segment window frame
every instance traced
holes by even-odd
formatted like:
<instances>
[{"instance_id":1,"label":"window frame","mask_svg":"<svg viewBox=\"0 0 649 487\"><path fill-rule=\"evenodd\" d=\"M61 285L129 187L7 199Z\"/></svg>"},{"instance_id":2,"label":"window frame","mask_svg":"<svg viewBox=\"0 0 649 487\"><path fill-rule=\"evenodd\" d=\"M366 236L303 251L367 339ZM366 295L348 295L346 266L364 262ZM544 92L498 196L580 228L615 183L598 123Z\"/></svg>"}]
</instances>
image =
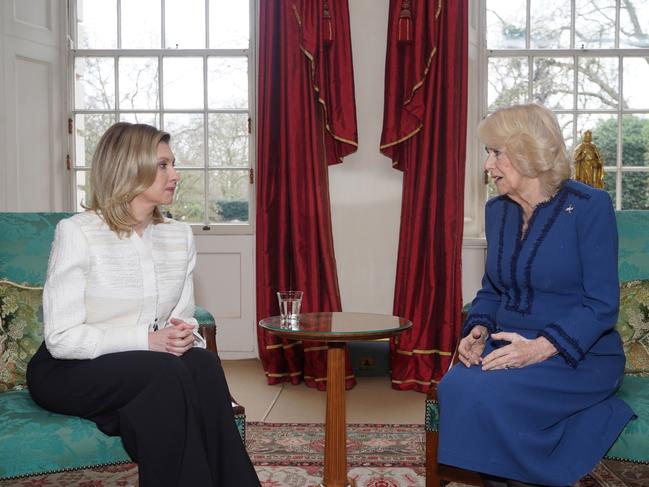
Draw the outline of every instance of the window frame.
<instances>
[{"instance_id":1,"label":"window frame","mask_svg":"<svg viewBox=\"0 0 649 487\"><path fill-rule=\"evenodd\" d=\"M618 72L618 92L621 99L624 95L623 88L624 77L623 59L630 57L649 57L649 48L622 48L590 49L582 48L560 49L540 49L530 48L530 16L531 0L526 0L526 49L487 49L487 0L482 0L478 2L470 2L469 57L469 111L467 133L467 182L465 192L465 234L470 238L484 238L484 219L483 210L487 197L487 186L480 181L476 183L482 173L483 158L475 127L479 122L491 112L488 108L488 67L490 58L507 57L524 57L528 59L528 80L532 78L533 57L572 57L575 63L574 86L574 100L571 108L552 110L558 114L568 114L573 116L572 136L575 148L580 142L577 121L579 115L590 114L615 115L617 119L617 140L615 161L605 161L606 165L604 169L606 173L615 172L616 189L614 205L617 210L622 208L622 175L630 173L649 173L649 166L622 166L622 120L625 115L634 114L649 115L649 109L624 109L621 103L614 109L578 109L577 85L578 57L609 57L617 58ZM574 47L575 0L571 0L572 9L571 22L571 43ZM619 26L620 0L616 1L616 25ZM533 84L528 82L528 100L533 100ZM619 28L616 27L615 43L619 46Z\"/></svg>"},{"instance_id":2,"label":"window frame","mask_svg":"<svg viewBox=\"0 0 649 487\"><path fill-rule=\"evenodd\" d=\"M67 165L69 176L70 190L68 200L71 208L77 210L76 192L78 172L90 172L90 166L76 166L75 120L77 115L92 114L112 114L114 122L119 121L121 113L156 114L159 126L163 126L165 114L202 114L204 131L203 136L203 149L204 165L197 167L182 167L184 171L201 172L204 176L204 196L203 201L206 219L210 217L206 209L209 201L208 184L208 175L217 171L248 171L248 221L239 223L189 223L195 235L253 235L255 230L255 208L256 128L257 44L258 12L258 0L247 0L249 4L249 47L242 49L218 49L214 48L196 49L176 49L168 48L146 49L123 49L119 47L120 39L118 34L116 49L76 49L77 31L77 0L69 0L68 5L68 33L66 50L67 70L67 91L66 110L68 118ZM114 74L117 88L119 73L119 58L157 58L158 92L161 100L157 109L118 109L118 99L112 109L75 109L75 59L84 57L105 57L114 59ZM248 114L248 167L219 167L209 166L208 119L210 115L219 113L237 114L236 113ZM208 58L247 58L248 66L248 109L214 109L208 107ZM203 70L203 107L199 109L173 109L163 108L163 58L201 58ZM205 45L209 47L209 0L205 0ZM165 0L159 0L161 4L161 43L165 43ZM118 12L117 29L119 34L121 24L119 18L121 0L115 0Z\"/></svg>"}]
</instances>

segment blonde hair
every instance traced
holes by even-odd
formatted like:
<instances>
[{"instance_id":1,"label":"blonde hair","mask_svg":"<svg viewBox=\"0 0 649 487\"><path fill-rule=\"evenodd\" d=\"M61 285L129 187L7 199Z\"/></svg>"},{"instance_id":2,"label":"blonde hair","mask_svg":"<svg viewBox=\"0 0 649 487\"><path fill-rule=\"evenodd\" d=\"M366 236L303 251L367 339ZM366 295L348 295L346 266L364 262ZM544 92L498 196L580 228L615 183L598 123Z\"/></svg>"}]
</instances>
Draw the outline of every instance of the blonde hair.
<instances>
[{"instance_id":1,"label":"blonde hair","mask_svg":"<svg viewBox=\"0 0 649 487\"><path fill-rule=\"evenodd\" d=\"M571 175L571 160L565 146L565 142L556 116L551 110L541 105L532 103L501 108L480 122L478 126L478 136L487 147L504 151L512 163L520 173L527 177L540 179L542 190L549 196L553 195Z\"/></svg>"},{"instance_id":2,"label":"blonde hair","mask_svg":"<svg viewBox=\"0 0 649 487\"><path fill-rule=\"evenodd\" d=\"M83 206L88 210L92 210L102 217L111 230L122 236L130 236L133 225L138 223L131 212L130 203L136 196L150 187L155 180L157 172L157 149L160 142L169 143L170 135L150 125L120 122L111 126L102 136L94 152L90 174L91 195L89 204ZM153 213L152 224L162 223L165 219L157 206Z\"/></svg>"}]
</instances>

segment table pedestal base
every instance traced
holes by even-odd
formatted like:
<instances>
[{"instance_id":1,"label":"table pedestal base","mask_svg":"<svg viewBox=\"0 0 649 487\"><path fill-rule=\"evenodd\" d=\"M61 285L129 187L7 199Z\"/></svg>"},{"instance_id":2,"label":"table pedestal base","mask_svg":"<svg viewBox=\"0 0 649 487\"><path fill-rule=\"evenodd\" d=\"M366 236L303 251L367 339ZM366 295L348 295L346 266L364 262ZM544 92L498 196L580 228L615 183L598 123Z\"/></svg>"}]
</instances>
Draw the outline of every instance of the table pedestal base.
<instances>
[{"instance_id":1,"label":"table pedestal base","mask_svg":"<svg viewBox=\"0 0 649 487\"><path fill-rule=\"evenodd\" d=\"M296 327L288 329L280 316L265 318L259 322L259 326L280 337L292 340L324 341L328 343L327 388L324 464L324 473L321 485L325 487L353 487L355 482L347 477L345 381L345 343L349 341L372 340L394 336L411 327L412 323L404 318L379 314L338 312L301 313Z\"/></svg>"},{"instance_id":2,"label":"table pedestal base","mask_svg":"<svg viewBox=\"0 0 649 487\"><path fill-rule=\"evenodd\" d=\"M346 425L345 384L345 344L341 342L330 342L327 357L327 395L325 433L324 478L322 483L323 487L346 487L354 484L347 477Z\"/></svg>"}]
</instances>

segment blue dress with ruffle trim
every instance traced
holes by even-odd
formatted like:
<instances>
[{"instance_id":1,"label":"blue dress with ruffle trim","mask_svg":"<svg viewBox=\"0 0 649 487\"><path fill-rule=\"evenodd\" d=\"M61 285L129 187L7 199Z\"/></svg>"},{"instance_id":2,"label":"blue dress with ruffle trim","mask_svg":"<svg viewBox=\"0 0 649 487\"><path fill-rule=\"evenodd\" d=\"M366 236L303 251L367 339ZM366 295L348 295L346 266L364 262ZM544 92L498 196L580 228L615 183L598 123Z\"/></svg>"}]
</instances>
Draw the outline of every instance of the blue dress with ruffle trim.
<instances>
[{"instance_id":1,"label":"blue dress with ruffle trim","mask_svg":"<svg viewBox=\"0 0 649 487\"><path fill-rule=\"evenodd\" d=\"M495 476L549 486L571 485L592 470L610 447L633 414L628 405L614 395L622 380L625 362L621 339L614 329L619 307L619 288L617 268L617 231L614 211L608 193L569 179L551 200L537 206L528 223L527 233L523 234L523 215L521 207L505 195L489 200L486 209L487 261L481 289L477 294L463 328L464 336L477 324L485 325L491 333L499 331L515 332L527 338L545 337L556 346L558 354L545 361L525 367L505 370L482 371L480 366L467 367L458 363L447 373L438 386L438 397L440 405L439 462ZM488 340L483 356L502 344Z\"/></svg>"}]
</instances>

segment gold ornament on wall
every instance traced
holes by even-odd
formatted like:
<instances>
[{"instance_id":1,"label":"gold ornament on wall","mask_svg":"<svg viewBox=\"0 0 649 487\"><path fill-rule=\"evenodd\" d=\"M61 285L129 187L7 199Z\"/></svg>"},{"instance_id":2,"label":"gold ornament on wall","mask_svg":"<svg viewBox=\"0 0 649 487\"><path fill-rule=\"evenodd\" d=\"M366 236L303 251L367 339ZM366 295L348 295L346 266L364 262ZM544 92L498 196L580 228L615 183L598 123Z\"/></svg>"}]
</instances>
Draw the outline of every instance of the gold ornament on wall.
<instances>
[{"instance_id":1,"label":"gold ornament on wall","mask_svg":"<svg viewBox=\"0 0 649 487\"><path fill-rule=\"evenodd\" d=\"M592 141L592 133L588 129L584 134L582 143L578 145L574 152L575 170L575 179L596 188L604 188L603 180L604 178L604 161L597 147Z\"/></svg>"}]
</instances>

